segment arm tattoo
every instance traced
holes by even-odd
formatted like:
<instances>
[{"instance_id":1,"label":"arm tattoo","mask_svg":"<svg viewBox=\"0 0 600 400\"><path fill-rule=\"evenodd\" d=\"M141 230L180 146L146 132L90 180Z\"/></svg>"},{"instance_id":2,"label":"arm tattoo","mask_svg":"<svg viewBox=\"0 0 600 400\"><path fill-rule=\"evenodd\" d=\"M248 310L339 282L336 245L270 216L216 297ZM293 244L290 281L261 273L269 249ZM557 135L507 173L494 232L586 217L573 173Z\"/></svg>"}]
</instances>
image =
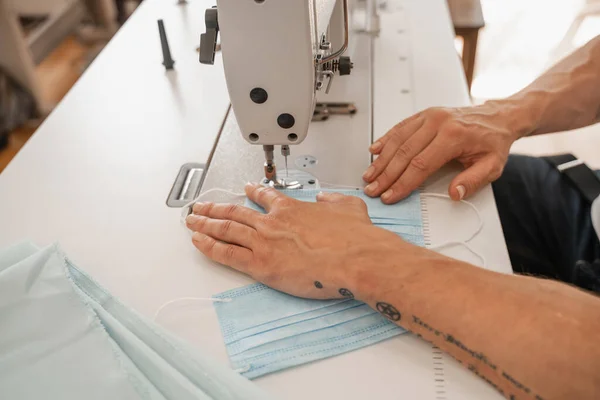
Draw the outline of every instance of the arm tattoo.
<instances>
[{"instance_id":1,"label":"arm tattoo","mask_svg":"<svg viewBox=\"0 0 600 400\"><path fill-rule=\"evenodd\" d=\"M339 291L340 295L344 296L344 297L353 299L354 297L353 293L348 289L344 288L340 288Z\"/></svg>"},{"instance_id":2,"label":"arm tattoo","mask_svg":"<svg viewBox=\"0 0 600 400\"><path fill-rule=\"evenodd\" d=\"M452 335L447 334L432 327L419 318L413 315L413 322L436 336L441 336L447 342L461 349L475 359L480 361L484 364L488 366L493 370L499 370L498 366L490 361L483 353L473 350L464 344ZM512 386L528 394L534 396L536 400L541 400L542 398L538 395L533 394L530 388L519 382L505 371L501 371L500 376L512 384ZM504 394L500 388L480 373L474 365L468 364L469 369L497 389L500 393ZM378 310L383 313L379 308L379 302L377 305ZM516 396L511 395L511 399Z\"/></svg>"},{"instance_id":3,"label":"arm tattoo","mask_svg":"<svg viewBox=\"0 0 600 400\"><path fill-rule=\"evenodd\" d=\"M394 321L398 321L401 319L401 315L399 311L392 305L388 303L382 302L378 302L376 305L377 311L378 311L383 315L390 320Z\"/></svg>"},{"instance_id":4,"label":"arm tattoo","mask_svg":"<svg viewBox=\"0 0 600 400\"><path fill-rule=\"evenodd\" d=\"M316 288L321 289L323 288L323 286L321 282L317 281L315 281L314 284Z\"/></svg>"}]
</instances>

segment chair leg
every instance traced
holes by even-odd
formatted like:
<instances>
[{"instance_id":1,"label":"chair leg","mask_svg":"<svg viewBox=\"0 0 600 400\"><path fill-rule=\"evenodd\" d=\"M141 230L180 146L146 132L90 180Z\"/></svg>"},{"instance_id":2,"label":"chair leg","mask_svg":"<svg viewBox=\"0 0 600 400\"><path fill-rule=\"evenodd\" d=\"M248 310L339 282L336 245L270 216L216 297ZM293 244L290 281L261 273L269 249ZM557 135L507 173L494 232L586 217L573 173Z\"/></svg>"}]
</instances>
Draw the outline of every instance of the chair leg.
<instances>
[{"instance_id":1,"label":"chair leg","mask_svg":"<svg viewBox=\"0 0 600 400\"><path fill-rule=\"evenodd\" d=\"M478 36L479 29L473 28L464 31L462 36L464 41L462 59L468 86L470 91L474 74Z\"/></svg>"}]
</instances>

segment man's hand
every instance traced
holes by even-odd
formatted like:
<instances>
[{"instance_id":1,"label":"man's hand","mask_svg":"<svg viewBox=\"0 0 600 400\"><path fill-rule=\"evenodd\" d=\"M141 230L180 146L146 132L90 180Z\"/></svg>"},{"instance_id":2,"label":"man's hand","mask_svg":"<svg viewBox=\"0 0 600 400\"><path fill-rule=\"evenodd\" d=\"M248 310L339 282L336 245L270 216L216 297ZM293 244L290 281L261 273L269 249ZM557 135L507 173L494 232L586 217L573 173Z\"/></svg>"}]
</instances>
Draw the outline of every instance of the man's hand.
<instances>
[{"instance_id":1,"label":"man's hand","mask_svg":"<svg viewBox=\"0 0 600 400\"><path fill-rule=\"evenodd\" d=\"M317 203L302 202L288 197L273 189L250 184L245 187L248 198L263 207L269 214L263 214L245 207L228 204L196 203L186 221L189 228L194 231L193 244L206 256L218 262L232 267L274 288L297 296L313 298L338 298L353 292L358 272L364 265L376 265L379 259L387 255L386 245L397 250L405 246L421 251L425 251L402 241L397 235L374 226L370 221L365 203L360 198L332 193L322 193L317 196ZM349 290L340 292L340 288Z\"/></svg>"},{"instance_id":2,"label":"man's hand","mask_svg":"<svg viewBox=\"0 0 600 400\"><path fill-rule=\"evenodd\" d=\"M370 152L378 156L364 174L363 179L370 184L365 189L365 193L370 196L381 196L382 201L387 204L392 204L407 196L420 185L432 174L448 162L455 159L462 163L466 169L452 180L448 190L450 197L456 201L473 194L484 185L499 178L507 159L511 145L522 133L522 129L515 123L507 105L496 102L489 102L481 106L460 108L434 108L428 109L405 120L394 127L370 147Z\"/></svg>"}]
</instances>

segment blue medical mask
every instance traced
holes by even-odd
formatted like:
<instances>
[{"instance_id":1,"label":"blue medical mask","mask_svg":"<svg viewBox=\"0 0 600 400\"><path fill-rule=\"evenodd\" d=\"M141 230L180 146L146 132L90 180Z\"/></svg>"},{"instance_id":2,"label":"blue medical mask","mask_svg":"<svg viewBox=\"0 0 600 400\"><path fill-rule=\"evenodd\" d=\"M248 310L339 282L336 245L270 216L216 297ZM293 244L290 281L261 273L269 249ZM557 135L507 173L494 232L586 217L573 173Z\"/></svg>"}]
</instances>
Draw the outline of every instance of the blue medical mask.
<instances>
[{"instance_id":1,"label":"blue medical mask","mask_svg":"<svg viewBox=\"0 0 600 400\"><path fill-rule=\"evenodd\" d=\"M232 301L214 303L232 366L249 379L283 369L340 354L370 345L403 333L402 329L363 303L352 299L326 300L311 300L294 297L269 288L259 283L222 293L213 297ZM393 205L385 205L377 198L370 198L359 190L325 190L283 190L284 194L301 201L316 202L317 193L324 191L359 197L365 201L371 221L376 225L396 233L406 240L418 245L424 245L420 197L416 191L403 201ZM264 213L262 208L250 201L246 201L246 206Z\"/></svg>"},{"instance_id":2,"label":"blue medical mask","mask_svg":"<svg viewBox=\"0 0 600 400\"><path fill-rule=\"evenodd\" d=\"M364 303L350 299L322 300L313 300L294 297L269 288L261 284L255 284L228 291L213 297L221 299L231 299L226 302L215 302L215 307L232 367L248 378L255 378L269 373L344 353L370 345L403 333L403 329L391 322Z\"/></svg>"},{"instance_id":3,"label":"blue medical mask","mask_svg":"<svg viewBox=\"0 0 600 400\"><path fill-rule=\"evenodd\" d=\"M67 259L56 245L40 250L30 244L22 244L0 252L0 373L0 399L37 399L41 398L80 399L142 399L146 400L191 399L265 399L266 395L254 385L234 372L200 354L123 305Z\"/></svg>"},{"instance_id":4,"label":"blue medical mask","mask_svg":"<svg viewBox=\"0 0 600 400\"><path fill-rule=\"evenodd\" d=\"M316 196L320 192L338 193L358 197L366 203L369 216L374 225L393 232L397 234L407 241L419 246L424 246L423 227L423 223L421 213L421 199L418 191L412 192L407 198L393 205L387 205L381 202L380 198L372 198L364 194L363 190L317 189L309 189L305 190L281 190L283 194L301 201L316 202ZM261 207L246 199L245 206L264 213L265 211Z\"/></svg>"}]
</instances>

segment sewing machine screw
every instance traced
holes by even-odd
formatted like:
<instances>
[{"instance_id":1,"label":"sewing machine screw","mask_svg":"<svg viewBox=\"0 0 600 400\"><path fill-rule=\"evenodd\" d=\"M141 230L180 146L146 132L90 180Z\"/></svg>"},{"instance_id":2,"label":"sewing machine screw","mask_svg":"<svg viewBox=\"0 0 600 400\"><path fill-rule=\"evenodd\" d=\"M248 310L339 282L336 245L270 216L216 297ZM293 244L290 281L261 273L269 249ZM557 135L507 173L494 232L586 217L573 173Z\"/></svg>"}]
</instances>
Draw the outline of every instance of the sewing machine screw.
<instances>
[{"instance_id":1,"label":"sewing machine screw","mask_svg":"<svg viewBox=\"0 0 600 400\"><path fill-rule=\"evenodd\" d=\"M315 184L315 180L312 179L307 182L312 185Z\"/></svg>"},{"instance_id":2,"label":"sewing machine screw","mask_svg":"<svg viewBox=\"0 0 600 400\"><path fill-rule=\"evenodd\" d=\"M267 101L268 97L268 95L266 91L262 88L255 88L250 91L250 97L253 102L259 104L261 104Z\"/></svg>"},{"instance_id":3,"label":"sewing machine screw","mask_svg":"<svg viewBox=\"0 0 600 400\"><path fill-rule=\"evenodd\" d=\"M288 136L288 140L292 142L295 142L298 138L297 134L293 133L290 133Z\"/></svg>"},{"instance_id":4,"label":"sewing machine screw","mask_svg":"<svg viewBox=\"0 0 600 400\"><path fill-rule=\"evenodd\" d=\"M255 133L251 133L249 136L249 138L252 142L256 142L259 138L259 135Z\"/></svg>"}]
</instances>

